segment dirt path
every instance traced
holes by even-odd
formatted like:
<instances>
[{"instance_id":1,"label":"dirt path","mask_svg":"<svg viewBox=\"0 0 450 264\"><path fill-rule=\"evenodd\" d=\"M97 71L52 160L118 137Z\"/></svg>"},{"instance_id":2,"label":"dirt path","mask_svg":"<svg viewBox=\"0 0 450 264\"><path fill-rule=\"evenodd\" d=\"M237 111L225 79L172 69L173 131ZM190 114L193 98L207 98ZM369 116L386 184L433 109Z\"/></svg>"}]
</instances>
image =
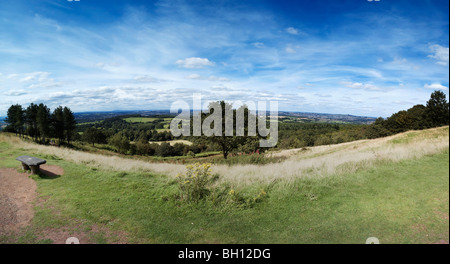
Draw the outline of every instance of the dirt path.
<instances>
[{"instance_id":1,"label":"dirt path","mask_svg":"<svg viewBox=\"0 0 450 264\"><path fill-rule=\"evenodd\" d=\"M22 228L28 226L34 215L33 202L36 197L36 182L29 177L31 173L20 173L14 168L0 168L0 235L4 235L17 232ZM40 167L43 174L50 178L59 176L64 174L64 170L58 166L45 164Z\"/></svg>"},{"instance_id":2,"label":"dirt path","mask_svg":"<svg viewBox=\"0 0 450 264\"><path fill-rule=\"evenodd\" d=\"M29 226L34 216L34 212L35 200L39 204L44 202L37 201L36 182L29 177L31 173L21 173L15 168L0 168L0 236L14 237L21 234L23 228ZM111 243L127 243L127 234L119 231L112 232L106 228L95 225L91 226L91 230L88 232L83 231L80 225L70 225L60 228L47 228L36 233L38 239L49 239L56 244L65 244L68 237L77 237L80 243L92 243L91 238L92 234L102 234L106 239L115 238ZM65 173L62 167L45 164L40 166L40 172L50 179L59 177ZM6 243L16 243L13 239ZM45 204L40 205L45 207Z\"/></svg>"},{"instance_id":3,"label":"dirt path","mask_svg":"<svg viewBox=\"0 0 450 264\"><path fill-rule=\"evenodd\" d=\"M28 173L19 173L15 168L1 168L0 171L0 235L4 235L11 232L16 232L21 228L27 226L30 222L34 215L33 206L32 202L36 196L36 184L34 180L30 179Z\"/></svg>"}]
</instances>

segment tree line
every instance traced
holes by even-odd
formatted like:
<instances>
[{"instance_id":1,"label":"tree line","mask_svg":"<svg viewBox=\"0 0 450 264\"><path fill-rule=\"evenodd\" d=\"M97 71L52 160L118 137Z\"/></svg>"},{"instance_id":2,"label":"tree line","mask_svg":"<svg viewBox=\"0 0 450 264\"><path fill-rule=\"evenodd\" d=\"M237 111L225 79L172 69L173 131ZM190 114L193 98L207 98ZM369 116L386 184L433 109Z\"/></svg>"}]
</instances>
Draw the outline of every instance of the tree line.
<instances>
[{"instance_id":1,"label":"tree line","mask_svg":"<svg viewBox=\"0 0 450 264\"><path fill-rule=\"evenodd\" d=\"M58 145L65 140L69 145L71 140L79 140L92 144L108 144L120 153L155 156L179 156L192 155L206 151L222 151L225 160L229 153L236 152L242 153L265 152L259 146L260 136L249 136L247 129L244 136L236 136L230 137L223 135L213 137L197 136L180 137L195 143L190 146L179 144L171 145L167 143L157 144L150 141L165 141L174 139L173 135L167 131L159 132L154 129L160 122L136 124L131 124L123 120L123 117L108 118L100 122L77 126L73 114L69 108L59 106L51 113L49 108L42 103L38 105L32 103L25 109L17 104L11 106L8 110L6 122L9 124L4 131L13 132L21 136L27 135L33 138L37 142L45 142L52 138L60 139ZM383 137L410 130L417 130L441 126L449 124L449 104L444 93L440 91L434 91L425 105L418 104L406 110L402 110L386 118L379 117L375 122L369 125L317 123L279 123L279 138L277 147L282 149L342 143L356 140ZM247 126L250 113L246 111L244 119L245 128ZM212 112L200 115L202 121L210 116ZM215 103L221 105L224 110L226 105L223 100ZM82 137L77 132L81 126L84 128ZM191 117L189 128L193 129L193 121ZM236 118L236 110L234 109L232 118ZM224 132L225 123L221 123L222 128ZM233 135L237 127L233 126ZM225 112L221 112L222 118Z\"/></svg>"},{"instance_id":2,"label":"tree line","mask_svg":"<svg viewBox=\"0 0 450 264\"><path fill-rule=\"evenodd\" d=\"M165 142L160 144L150 142L153 141L169 141L175 139L170 131L157 132L154 128L162 125L160 121L156 120L150 123L142 123L136 124L127 122L120 116L106 119L101 122L85 125L89 126L83 133L82 140L93 145L97 144L108 144L116 149L120 153L167 157L170 156L192 156L198 153L206 151L221 151L225 160L230 153L237 151L242 153L261 152L265 150L259 147L259 139L264 138L260 136L248 136L248 127L249 119L251 115L247 108L243 106L243 136L226 136L225 133L226 120L225 115L225 109L233 107L224 101L210 102L208 113L201 113L200 117L201 123L215 112L210 109L222 109L220 114L222 123L214 124L222 127L222 134L210 137L203 135L199 137L189 136L180 137L194 143L190 146L178 143L171 145ZM233 127L233 134L236 134L237 109L232 109ZM193 134L193 115L190 119L190 126L191 134ZM255 115L256 128L259 122Z\"/></svg>"},{"instance_id":3,"label":"tree line","mask_svg":"<svg viewBox=\"0 0 450 264\"><path fill-rule=\"evenodd\" d=\"M94 143L103 143L103 137L109 138L118 133L122 133L131 141L137 141L141 139L145 139L149 141L166 141L174 139L172 135L169 131L158 132L156 129L161 129L165 126L161 123L163 119L158 119L152 122L146 123L130 123L124 120L125 116L117 116L100 121L77 125L76 132L83 132L83 135L88 134L87 138L81 137L87 142L92 142L94 139ZM100 130L97 133L94 129ZM100 139L100 141L95 141L95 139Z\"/></svg>"},{"instance_id":4,"label":"tree line","mask_svg":"<svg viewBox=\"0 0 450 264\"><path fill-rule=\"evenodd\" d=\"M447 125L449 125L449 103L446 99L446 95L441 91L434 91L425 105L419 104L412 107L407 110L403 110L396 113L385 119L380 117L372 124L368 128L365 132L368 139L369 138L374 138L383 137L411 130L419 130L436 127Z\"/></svg>"},{"instance_id":5,"label":"tree line","mask_svg":"<svg viewBox=\"0 0 450 264\"><path fill-rule=\"evenodd\" d=\"M449 125L449 104L443 91L434 91L425 105L418 104L406 110L399 111L386 118L378 117L374 123L367 125L345 124L317 123L280 123L279 138L278 147L282 149L291 148L298 148L321 145L336 144L363 139L371 139L388 136L410 130L419 130L447 125Z\"/></svg>"},{"instance_id":6,"label":"tree line","mask_svg":"<svg viewBox=\"0 0 450 264\"><path fill-rule=\"evenodd\" d=\"M75 133L76 123L73 112L67 107L58 106L51 113L51 109L42 103L38 104L31 103L27 108L23 108L20 104L11 105L7 112L7 117L4 121L9 124L5 129L6 132L11 132L15 133L21 137L27 135L34 139L35 142L44 143L48 143L51 138L58 138L58 146L65 141L70 145Z\"/></svg>"}]
</instances>

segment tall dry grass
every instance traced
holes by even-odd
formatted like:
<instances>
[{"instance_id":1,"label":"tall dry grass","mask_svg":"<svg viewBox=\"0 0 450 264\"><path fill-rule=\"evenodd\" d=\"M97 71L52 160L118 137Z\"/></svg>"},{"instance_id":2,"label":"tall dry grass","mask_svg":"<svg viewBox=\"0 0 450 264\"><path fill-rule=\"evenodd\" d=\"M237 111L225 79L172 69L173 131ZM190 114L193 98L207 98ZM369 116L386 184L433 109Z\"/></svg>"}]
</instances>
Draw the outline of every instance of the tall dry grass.
<instances>
[{"instance_id":1,"label":"tall dry grass","mask_svg":"<svg viewBox=\"0 0 450 264\"><path fill-rule=\"evenodd\" d=\"M331 175L343 175L384 162L395 162L407 159L414 159L433 154L441 153L449 150L449 126L420 131L412 131L384 138L369 140L364 140L334 145L312 147L305 151L305 149L289 150L268 154L276 156L287 155L288 159L282 162L263 165L214 165L212 169L213 173L217 173L221 176L219 182L227 182L237 186L256 184L266 184L276 180L282 180L287 184L299 178L324 177ZM0 141L6 141L27 150L42 154L51 155L76 163L113 171L148 171L173 177L180 173L185 173L185 166L180 164L158 163L152 163L143 161L112 156L107 156L83 152L70 149L39 145L23 141L15 137L0 135Z\"/></svg>"},{"instance_id":2,"label":"tall dry grass","mask_svg":"<svg viewBox=\"0 0 450 264\"><path fill-rule=\"evenodd\" d=\"M289 157L285 162L263 165L214 166L213 172L224 175L223 180L241 184L269 183L275 180L282 179L287 183L299 178L322 177L333 175L341 175L354 172L360 169L367 168L383 162L395 162L407 159L414 159L429 155L441 153L449 150L449 128L448 127L437 128L421 131L412 131L388 137L371 140L363 140L333 145L313 147L306 150L302 149L281 151L272 154L278 156L284 155Z\"/></svg>"},{"instance_id":3,"label":"tall dry grass","mask_svg":"<svg viewBox=\"0 0 450 264\"><path fill-rule=\"evenodd\" d=\"M89 153L62 147L46 146L23 141L16 137L8 136L0 134L0 141L5 141L17 147L39 154L50 155L79 164L81 164L106 170L119 171L149 171L161 174L166 174L172 176L176 176L177 173L184 172L186 166L166 163L151 163L139 160L125 158L114 156L108 156Z\"/></svg>"}]
</instances>

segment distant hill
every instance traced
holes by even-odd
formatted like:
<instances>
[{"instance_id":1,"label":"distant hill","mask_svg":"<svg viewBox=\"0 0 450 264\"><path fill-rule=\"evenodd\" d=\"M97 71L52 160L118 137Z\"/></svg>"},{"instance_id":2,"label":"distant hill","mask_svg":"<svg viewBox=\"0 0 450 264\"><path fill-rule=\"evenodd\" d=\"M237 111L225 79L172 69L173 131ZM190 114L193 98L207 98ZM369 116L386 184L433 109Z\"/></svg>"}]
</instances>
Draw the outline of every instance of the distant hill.
<instances>
[{"instance_id":1,"label":"distant hill","mask_svg":"<svg viewBox=\"0 0 450 264\"><path fill-rule=\"evenodd\" d=\"M357 116L353 115L335 114L319 113L297 112L286 112L280 111L279 114L280 117L285 116L292 117L296 117L301 120L304 119L316 122L340 122L345 123L366 124L370 124L376 121L376 117Z\"/></svg>"},{"instance_id":2,"label":"distant hill","mask_svg":"<svg viewBox=\"0 0 450 264\"><path fill-rule=\"evenodd\" d=\"M377 119L374 117L370 117L338 114L316 113L300 112L280 111L279 114L280 119L294 119L296 121L312 122L341 123L368 124L372 123ZM175 116L175 114L171 114L169 110L137 110L123 111L117 110L119 111L91 112L83 112L75 113L75 118L78 123L87 122L99 121L108 118L119 116L127 116L131 117L136 116Z\"/></svg>"},{"instance_id":3,"label":"distant hill","mask_svg":"<svg viewBox=\"0 0 450 264\"><path fill-rule=\"evenodd\" d=\"M114 117L119 116L127 116L131 117L136 116L147 116L166 115L170 115L170 110L129 110L131 111L126 110L122 111L121 109L116 111L88 112L82 112L74 113L75 118L78 123L89 122L100 121L105 119Z\"/></svg>"},{"instance_id":4,"label":"distant hill","mask_svg":"<svg viewBox=\"0 0 450 264\"><path fill-rule=\"evenodd\" d=\"M7 125L4 121L6 118L7 117L0 116L0 130Z\"/></svg>"}]
</instances>

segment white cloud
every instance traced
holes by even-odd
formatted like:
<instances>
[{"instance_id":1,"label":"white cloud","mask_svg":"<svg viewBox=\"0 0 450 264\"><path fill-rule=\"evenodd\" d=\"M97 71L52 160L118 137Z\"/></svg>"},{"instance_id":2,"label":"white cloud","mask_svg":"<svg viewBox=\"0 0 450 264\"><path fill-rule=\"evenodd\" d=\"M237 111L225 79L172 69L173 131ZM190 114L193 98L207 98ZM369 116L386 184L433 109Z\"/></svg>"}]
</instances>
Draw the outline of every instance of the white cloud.
<instances>
[{"instance_id":1,"label":"white cloud","mask_svg":"<svg viewBox=\"0 0 450 264\"><path fill-rule=\"evenodd\" d=\"M19 82L24 83L35 81L39 81L40 82L44 81L48 79L48 76L52 73L46 72L32 72L34 73L29 73L25 74L25 77L21 78L19 81Z\"/></svg>"},{"instance_id":2,"label":"white cloud","mask_svg":"<svg viewBox=\"0 0 450 264\"><path fill-rule=\"evenodd\" d=\"M187 58L183 60L177 60L176 63L182 67L191 69L196 68L202 68L208 66L214 66L215 64L215 63L206 58L192 57L191 58Z\"/></svg>"},{"instance_id":3,"label":"white cloud","mask_svg":"<svg viewBox=\"0 0 450 264\"><path fill-rule=\"evenodd\" d=\"M221 84L220 85L216 85L209 87L213 90L217 90L222 91L229 89L227 87Z\"/></svg>"},{"instance_id":4,"label":"white cloud","mask_svg":"<svg viewBox=\"0 0 450 264\"><path fill-rule=\"evenodd\" d=\"M25 77L21 79L20 78L20 82L25 83L23 82L28 82L33 80L36 78L33 76L27 76Z\"/></svg>"},{"instance_id":5,"label":"white cloud","mask_svg":"<svg viewBox=\"0 0 450 264\"><path fill-rule=\"evenodd\" d=\"M61 87L63 84L60 82L56 82L53 78L49 78L50 72L31 72L33 73L19 74L21 75L15 74L9 75L8 78L10 79L14 79L19 78L18 82L22 84L21 86L26 85L27 85L27 88L48 88Z\"/></svg>"},{"instance_id":6,"label":"white cloud","mask_svg":"<svg viewBox=\"0 0 450 264\"><path fill-rule=\"evenodd\" d=\"M230 79L225 77L221 77L212 76L208 77L208 80L215 81L219 81L226 82L230 81Z\"/></svg>"},{"instance_id":7,"label":"white cloud","mask_svg":"<svg viewBox=\"0 0 450 264\"><path fill-rule=\"evenodd\" d=\"M408 63L408 60L406 58L396 57L395 57L393 61L390 63L395 64L404 64Z\"/></svg>"},{"instance_id":8,"label":"white cloud","mask_svg":"<svg viewBox=\"0 0 450 264\"><path fill-rule=\"evenodd\" d=\"M5 78L9 79L13 79L19 76L19 74L10 74Z\"/></svg>"},{"instance_id":9,"label":"white cloud","mask_svg":"<svg viewBox=\"0 0 450 264\"><path fill-rule=\"evenodd\" d=\"M260 42L256 42L252 43L253 46L257 48L263 48L265 46L264 43Z\"/></svg>"},{"instance_id":10,"label":"white cloud","mask_svg":"<svg viewBox=\"0 0 450 264\"><path fill-rule=\"evenodd\" d=\"M185 78L190 79L196 80L203 79L203 77L198 74L192 74L190 75Z\"/></svg>"},{"instance_id":11,"label":"white cloud","mask_svg":"<svg viewBox=\"0 0 450 264\"><path fill-rule=\"evenodd\" d=\"M287 29L286 27L286 32L293 35L297 35L301 32L299 30L293 27L288 27Z\"/></svg>"},{"instance_id":12,"label":"white cloud","mask_svg":"<svg viewBox=\"0 0 450 264\"><path fill-rule=\"evenodd\" d=\"M285 50L285 52L290 54L294 54L297 52L291 47L286 47Z\"/></svg>"},{"instance_id":13,"label":"white cloud","mask_svg":"<svg viewBox=\"0 0 450 264\"><path fill-rule=\"evenodd\" d=\"M358 89L362 89L372 91L379 91L382 89L372 84L356 82L352 82L344 81L345 82L340 82L344 85L349 88Z\"/></svg>"},{"instance_id":14,"label":"white cloud","mask_svg":"<svg viewBox=\"0 0 450 264\"><path fill-rule=\"evenodd\" d=\"M448 48L438 45L434 45L430 46L430 50L434 53L433 54L428 56L429 57L437 60L437 64L443 65L445 66L449 65L449 48L447 47Z\"/></svg>"},{"instance_id":15,"label":"white cloud","mask_svg":"<svg viewBox=\"0 0 450 264\"><path fill-rule=\"evenodd\" d=\"M19 96L27 94L27 92L23 90L15 90L11 91L4 93L5 96Z\"/></svg>"},{"instance_id":16,"label":"white cloud","mask_svg":"<svg viewBox=\"0 0 450 264\"><path fill-rule=\"evenodd\" d=\"M27 87L31 89L36 88L48 88L61 87L63 84L59 82L54 82L53 79L51 79L45 82L42 82L30 85L30 86Z\"/></svg>"},{"instance_id":17,"label":"white cloud","mask_svg":"<svg viewBox=\"0 0 450 264\"><path fill-rule=\"evenodd\" d=\"M291 44L288 44L285 49L285 52L289 54L295 54L297 49L301 48L300 47L299 45L295 45L295 46Z\"/></svg>"},{"instance_id":18,"label":"white cloud","mask_svg":"<svg viewBox=\"0 0 450 264\"><path fill-rule=\"evenodd\" d=\"M429 85L431 84L426 84L425 83L424 88L428 89L439 90L448 90L448 87L445 86L438 83L432 83L434 84Z\"/></svg>"},{"instance_id":19,"label":"white cloud","mask_svg":"<svg viewBox=\"0 0 450 264\"><path fill-rule=\"evenodd\" d=\"M57 21L44 17L38 14L35 14L34 19L34 21L44 26L52 27L53 28L57 31L59 31L61 30L61 26L59 25Z\"/></svg>"},{"instance_id":20,"label":"white cloud","mask_svg":"<svg viewBox=\"0 0 450 264\"><path fill-rule=\"evenodd\" d=\"M98 62L100 63L96 63L94 66L98 68L104 68L106 64L102 62Z\"/></svg>"},{"instance_id":21,"label":"white cloud","mask_svg":"<svg viewBox=\"0 0 450 264\"><path fill-rule=\"evenodd\" d=\"M134 81L136 82L143 83L158 83L164 80L147 75L141 75L134 77Z\"/></svg>"},{"instance_id":22,"label":"white cloud","mask_svg":"<svg viewBox=\"0 0 450 264\"><path fill-rule=\"evenodd\" d=\"M188 76L187 75L186 79L197 80L201 80L218 81L226 82L230 81L230 79L225 77L220 77L214 76L204 77L198 74L192 74Z\"/></svg>"}]
</instances>

